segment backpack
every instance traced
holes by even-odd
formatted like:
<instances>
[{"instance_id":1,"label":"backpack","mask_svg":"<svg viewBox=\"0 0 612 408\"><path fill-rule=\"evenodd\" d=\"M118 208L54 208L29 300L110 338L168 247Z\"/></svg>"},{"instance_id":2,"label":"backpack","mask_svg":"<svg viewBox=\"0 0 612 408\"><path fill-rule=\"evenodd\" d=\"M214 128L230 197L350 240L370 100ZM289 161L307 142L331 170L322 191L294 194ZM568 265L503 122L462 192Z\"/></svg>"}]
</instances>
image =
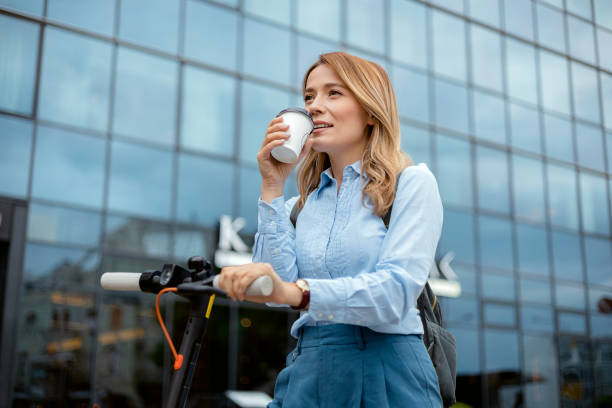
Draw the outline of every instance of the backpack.
<instances>
[{"instance_id":1,"label":"backpack","mask_svg":"<svg viewBox=\"0 0 612 408\"><path fill-rule=\"evenodd\" d=\"M454 336L448 331L444 327L442 315L442 309L437 297L427 281L423 290L417 300L417 306L424 330L423 341L436 371L438 379L440 391L444 407L449 407L456 402L455 392L456 386L456 363L457 359L456 346L456 342ZM299 211L296 203L293 207L290 216L290 220L295 228ZM388 230L393 204L384 216L383 221ZM399 182L399 175L396 181L396 192ZM436 268L435 262L432 268Z\"/></svg>"}]
</instances>

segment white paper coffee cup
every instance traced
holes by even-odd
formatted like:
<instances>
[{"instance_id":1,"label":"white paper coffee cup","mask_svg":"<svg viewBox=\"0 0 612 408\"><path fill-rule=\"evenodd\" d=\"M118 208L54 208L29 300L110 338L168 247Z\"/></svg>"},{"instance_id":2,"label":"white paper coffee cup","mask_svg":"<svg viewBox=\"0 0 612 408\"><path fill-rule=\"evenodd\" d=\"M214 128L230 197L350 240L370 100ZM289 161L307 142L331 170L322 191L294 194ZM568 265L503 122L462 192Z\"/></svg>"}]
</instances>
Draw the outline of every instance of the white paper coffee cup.
<instances>
[{"instance_id":1,"label":"white paper coffee cup","mask_svg":"<svg viewBox=\"0 0 612 408\"><path fill-rule=\"evenodd\" d=\"M286 163L296 163L300 153L308 137L312 132L314 128L314 124L310 115L306 110L298 108L291 108L280 111L277 117L283 117L283 122L289 125L290 138L286 140L284 144L273 149L271 153L276 160Z\"/></svg>"}]
</instances>

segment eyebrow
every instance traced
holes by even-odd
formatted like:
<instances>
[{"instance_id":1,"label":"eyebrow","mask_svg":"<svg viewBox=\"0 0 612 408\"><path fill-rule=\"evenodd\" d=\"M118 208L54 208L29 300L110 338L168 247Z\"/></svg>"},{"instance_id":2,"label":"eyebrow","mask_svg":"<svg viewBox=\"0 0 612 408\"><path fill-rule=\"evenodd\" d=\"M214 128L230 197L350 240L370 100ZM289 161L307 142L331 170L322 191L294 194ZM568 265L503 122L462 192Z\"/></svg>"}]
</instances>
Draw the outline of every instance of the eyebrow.
<instances>
[{"instance_id":1,"label":"eyebrow","mask_svg":"<svg viewBox=\"0 0 612 408\"><path fill-rule=\"evenodd\" d=\"M347 87L339 83L335 83L331 82L330 83L326 83L323 87L324 88L341 87L345 89ZM313 92L314 90L314 88L310 87L311 88L306 88L304 91L304 93Z\"/></svg>"}]
</instances>

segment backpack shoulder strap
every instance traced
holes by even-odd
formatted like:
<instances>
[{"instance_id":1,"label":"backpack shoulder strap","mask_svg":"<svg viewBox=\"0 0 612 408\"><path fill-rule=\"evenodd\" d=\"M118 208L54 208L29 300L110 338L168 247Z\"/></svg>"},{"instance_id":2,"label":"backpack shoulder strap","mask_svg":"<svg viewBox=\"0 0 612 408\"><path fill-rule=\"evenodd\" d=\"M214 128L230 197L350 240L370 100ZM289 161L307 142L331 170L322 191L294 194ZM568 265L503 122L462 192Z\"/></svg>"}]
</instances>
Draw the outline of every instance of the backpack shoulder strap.
<instances>
[{"instance_id":1,"label":"backpack shoulder strap","mask_svg":"<svg viewBox=\"0 0 612 408\"><path fill-rule=\"evenodd\" d=\"M382 219L383 219L384 224L387 229L389 228L390 219L393 206L393 202L385 214ZM397 196L397 189L398 189L401 172L397 175L396 180L395 189L395 193Z\"/></svg>"},{"instance_id":2,"label":"backpack shoulder strap","mask_svg":"<svg viewBox=\"0 0 612 408\"><path fill-rule=\"evenodd\" d=\"M295 229L297 221L297 220L299 213L297 202L297 200L293 207L290 214L290 220Z\"/></svg>"}]
</instances>

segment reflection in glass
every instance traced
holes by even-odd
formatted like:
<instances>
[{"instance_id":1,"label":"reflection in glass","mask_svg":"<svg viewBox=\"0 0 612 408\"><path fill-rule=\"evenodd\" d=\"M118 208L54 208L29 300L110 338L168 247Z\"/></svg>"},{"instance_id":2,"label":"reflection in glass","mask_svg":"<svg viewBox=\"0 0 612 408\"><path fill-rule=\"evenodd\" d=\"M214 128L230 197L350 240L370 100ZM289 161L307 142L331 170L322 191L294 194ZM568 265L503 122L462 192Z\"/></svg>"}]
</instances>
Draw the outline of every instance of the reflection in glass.
<instances>
[{"instance_id":1,"label":"reflection in glass","mask_svg":"<svg viewBox=\"0 0 612 408\"><path fill-rule=\"evenodd\" d=\"M0 90L0 108L6 110L28 115L32 114L39 32L39 25L20 19L13 18L0 14L0 38L3 38L3 44L0 50Z\"/></svg>"},{"instance_id":2,"label":"reflection in glass","mask_svg":"<svg viewBox=\"0 0 612 408\"><path fill-rule=\"evenodd\" d=\"M102 41L46 26L40 78L40 87L38 103L38 118L67 123L72 125L105 131L107 127L109 104L109 85L111 70L111 44Z\"/></svg>"},{"instance_id":3,"label":"reflection in glass","mask_svg":"<svg viewBox=\"0 0 612 408\"><path fill-rule=\"evenodd\" d=\"M158 48L171 53L176 53L178 42L179 8L179 0L133 0L121 2L119 29L119 37L125 40L137 43L154 48Z\"/></svg>"},{"instance_id":4,"label":"reflection in glass","mask_svg":"<svg viewBox=\"0 0 612 408\"><path fill-rule=\"evenodd\" d=\"M607 196L606 184L606 180L602 177L597 176L582 172L579 173L580 185L581 212L582 216L582 226L585 232L590 233L598 233L610 236L610 220L608 214L608 210L605 204Z\"/></svg>"},{"instance_id":5,"label":"reflection in glass","mask_svg":"<svg viewBox=\"0 0 612 408\"><path fill-rule=\"evenodd\" d=\"M586 317L582 314L570 313L564 312L562 313L558 313L558 328L559 332L578 334L586 334Z\"/></svg>"},{"instance_id":6,"label":"reflection in glass","mask_svg":"<svg viewBox=\"0 0 612 408\"><path fill-rule=\"evenodd\" d=\"M177 227L174 236L172 256L180 262L185 262L190 256L199 255L205 256L207 260L212 260L214 255L215 247L214 243L216 243L218 239L218 231L210 229L197 229L186 227Z\"/></svg>"},{"instance_id":7,"label":"reflection in glass","mask_svg":"<svg viewBox=\"0 0 612 408\"><path fill-rule=\"evenodd\" d=\"M597 315L591 315L590 318L591 335L593 338L610 339L612 336L612 316L599 314ZM596 365L599 361L596 360Z\"/></svg>"},{"instance_id":8,"label":"reflection in glass","mask_svg":"<svg viewBox=\"0 0 612 408\"><path fill-rule=\"evenodd\" d=\"M473 207L472 168L471 147L470 142L441 134L436 134L436 157L437 166L436 177L441 196L445 203L460 206Z\"/></svg>"},{"instance_id":9,"label":"reflection in glass","mask_svg":"<svg viewBox=\"0 0 612 408\"><path fill-rule=\"evenodd\" d=\"M587 341L577 336L567 335L559 337L559 360L561 391L561 407L590 407L594 406L594 402L592 398L593 392L593 380L591 368L591 363L592 359L589 345Z\"/></svg>"},{"instance_id":10,"label":"reflection in glass","mask_svg":"<svg viewBox=\"0 0 612 408\"><path fill-rule=\"evenodd\" d=\"M442 7L453 11L457 13L462 14L464 10L464 0L431 0L431 2L436 4Z\"/></svg>"},{"instance_id":11,"label":"reflection in glass","mask_svg":"<svg viewBox=\"0 0 612 408\"><path fill-rule=\"evenodd\" d=\"M559 389L558 368L556 348L554 340L551 336L540 336L522 335L523 376L525 380L524 391L524 401L526 407L559 407Z\"/></svg>"},{"instance_id":12,"label":"reflection in glass","mask_svg":"<svg viewBox=\"0 0 612 408\"><path fill-rule=\"evenodd\" d=\"M604 120L605 125L607 128L612 129L612 75L609 75L600 71L601 88L603 104Z\"/></svg>"},{"instance_id":13,"label":"reflection in glass","mask_svg":"<svg viewBox=\"0 0 612 408\"><path fill-rule=\"evenodd\" d=\"M503 151L481 146L476 146L478 202L480 208L507 213L510 211L509 204L509 195L508 191L509 185L507 159L507 154Z\"/></svg>"},{"instance_id":14,"label":"reflection in glass","mask_svg":"<svg viewBox=\"0 0 612 408\"><path fill-rule=\"evenodd\" d=\"M524 331L547 333L552 333L554 330L554 318L552 308L540 306L534 307L529 307L523 306L521 309L521 325Z\"/></svg>"},{"instance_id":15,"label":"reflection in glass","mask_svg":"<svg viewBox=\"0 0 612 408\"><path fill-rule=\"evenodd\" d=\"M281 63L271 64L270 61L290 61L291 39L290 31L247 19L245 19L243 40L244 42L244 48L243 65L245 73L263 78L271 81L289 84L291 80L290 64L286 63Z\"/></svg>"},{"instance_id":16,"label":"reflection in glass","mask_svg":"<svg viewBox=\"0 0 612 408\"><path fill-rule=\"evenodd\" d=\"M0 115L0 151L0 194L25 198L27 193L31 152L32 136L32 126L31 122L26 120Z\"/></svg>"},{"instance_id":17,"label":"reflection in glass","mask_svg":"<svg viewBox=\"0 0 612 408\"><path fill-rule=\"evenodd\" d=\"M505 26L506 31L521 37L531 40L533 39L533 27L534 27L532 15L532 4L530 0L515 0L511 1L503 1L504 6Z\"/></svg>"},{"instance_id":18,"label":"reflection in glass","mask_svg":"<svg viewBox=\"0 0 612 408\"><path fill-rule=\"evenodd\" d=\"M538 111L518 104L510 103L511 137L511 143L514 147L536 153L541 153L541 149L540 128Z\"/></svg>"},{"instance_id":19,"label":"reflection in glass","mask_svg":"<svg viewBox=\"0 0 612 408\"><path fill-rule=\"evenodd\" d=\"M32 192L33 197L101 208L103 196L104 178L105 148L106 142L102 139L53 128L40 126L38 129L33 173Z\"/></svg>"},{"instance_id":20,"label":"reflection in glass","mask_svg":"<svg viewBox=\"0 0 612 408\"><path fill-rule=\"evenodd\" d=\"M494 373L504 371L508 371L513 372L518 371L519 367L518 344L516 332L512 331L493 329L484 329L485 351L485 366L488 373ZM494 393L493 399L497 397L497 393Z\"/></svg>"},{"instance_id":21,"label":"reflection in glass","mask_svg":"<svg viewBox=\"0 0 612 408\"><path fill-rule=\"evenodd\" d=\"M612 71L612 33L599 28L597 30L597 44L598 48L599 64L603 69L607 69L608 71Z\"/></svg>"},{"instance_id":22,"label":"reflection in glass","mask_svg":"<svg viewBox=\"0 0 612 408\"><path fill-rule=\"evenodd\" d=\"M428 131L420 128L410 126L405 124L401 124L401 132L402 136L401 145L402 150L409 154L415 163L426 163L430 169L432 169L431 153L431 138ZM437 178L438 184L439 182L439 178Z\"/></svg>"},{"instance_id":23,"label":"reflection in glass","mask_svg":"<svg viewBox=\"0 0 612 408\"><path fill-rule=\"evenodd\" d=\"M538 24L538 40L543 46L548 47L563 53L565 52L565 33L563 17L563 13L556 9L537 3L536 8Z\"/></svg>"},{"instance_id":24,"label":"reflection in glass","mask_svg":"<svg viewBox=\"0 0 612 408\"><path fill-rule=\"evenodd\" d=\"M297 45L298 49L297 54L297 69L294 73L295 82L300 88L300 93L299 97L300 103L296 106L303 106L304 104L301 93L301 85L305 74L309 67L318 60L320 55L328 52L337 51L338 47L336 44L314 39L300 35L297 36Z\"/></svg>"},{"instance_id":25,"label":"reflection in glass","mask_svg":"<svg viewBox=\"0 0 612 408\"><path fill-rule=\"evenodd\" d=\"M548 212L552 225L559 226L577 230L578 228L577 190L575 170L569 168L548 163L547 166L549 189Z\"/></svg>"},{"instance_id":26,"label":"reflection in glass","mask_svg":"<svg viewBox=\"0 0 612 408\"><path fill-rule=\"evenodd\" d=\"M588 289L588 295L589 301L588 308L589 312L593 315L601 314L607 311L608 309L605 302L606 299L612 300L612 288L596 287L590 286Z\"/></svg>"},{"instance_id":27,"label":"reflection in glass","mask_svg":"<svg viewBox=\"0 0 612 408\"><path fill-rule=\"evenodd\" d=\"M512 157L513 182L514 186L514 211L516 216L522 218L543 223L545 219L543 169L542 161L513 154Z\"/></svg>"},{"instance_id":28,"label":"reflection in glass","mask_svg":"<svg viewBox=\"0 0 612 408\"><path fill-rule=\"evenodd\" d=\"M47 0L46 14L48 18L89 30L97 32L109 36L113 36L113 31L115 12L115 2L110 1L84 0L75 1Z\"/></svg>"},{"instance_id":29,"label":"reflection in glass","mask_svg":"<svg viewBox=\"0 0 612 408\"><path fill-rule=\"evenodd\" d=\"M516 322L515 311L514 306L497 304L484 304L484 320L486 325L498 325L512 327L516 326Z\"/></svg>"},{"instance_id":30,"label":"reflection in glass","mask_svg":"<svg viewBox=\"0 0 612 408\"><path fill-rule=\"evenodd\" d=\"M566 0L566 5L567 11L573 13L582 17L588 20L592 20L591 2L586 2L582 0Z\"/></svg>"},{"instance_id":31,"label":"reflection in glass","mask_svg":"<svg viewBox=\"0 0 612 408\"><path fill-rule=\"evenodd\" d=\"M58 287L81 288L94 288L98 283L98 275L100 258L97 252L93 250L66 248L58 246L28 243L26 246L23 277L25 287L34 290L47 290Z\"/></svg>"},{"instance_id":32,"label":"reflection in glass","mask_svg":"<svg viewBox=\"0 0 612 408\"><path fill-rule=\"evenodd\" d=\"M612 5L609 1L605 0L594 0L594 9L595 20L597 24L602 26L612 31Z\"/></svg>"},{"instance_id":33,"label":"reflection in glass","mask_svg":"<svg viewBox=\"0 0 612 408\"><path fill-rule=\"evenodd\" d=\"M550 281L546 280L538 280L521 278L520 281L520 301L523 302L536 303L550 305L552 304Z\"/></svg>"},{"instance_id":34,"label":"reflection in glass","mask_svg":"<svg viewBox=\"0 0 612 408\"><path fill-rule=\"evenodd\" d=\"M499 0L468 0L469 6L469 15L474 19L482 21L496 27L500 26Z\"/></svg>"},{"instance_id":35,"label":"reflection in glass","mask_svg":"<svg viewBox=\"0 0 612 408\"><path fill-rule=\"evenodd\" d=\"M499 300L514 301L515 299L515 289L514 276L506 275L488 274L485 268L485 273L481 274L482 290L482 294L483 298Z\"/></svg>"},{"instance_id":36,"label":"reflection in glass","mask_svg":"<svg viewBox=\"0 0 612 408\"><path fill-rule=\"evenodd\" d=\"M563 284L559 283L555 285L555 291L556 307L562 309L571 309L584 312L586 303L584 286L580 285L575 285L567 283Z\"/></svg>"},{"instance_id":37,"label":"reflection in glass","mask_svg":"<svg viewBox=\"0 0 612 408\"><path fill-rule=\"evenodd\" d=\"M290 9L291 3L284 0L243 0L243 4L242 7L244 11L266 19L269 19L281 24L288 25L290 21Z\"/></svg>"},{"instance_id":38,"label":"reflection in glass","mask_svg":"<svg viewBox=\"0 0 612 408\"><path fill-rule=\"evenodd\" d=\"M471 25L472 57L472 79L474 84L501 92L503 91L501 52L501 44L499 34L476 25ZM485 1L486 4L498 4L495 2ZM484 4L482 7L487 8Z\"/></svg>"},{"instance_id":39,"label":"reflection in glass","mask_svg":"<svg viewBox=\"0 0 612 408\"><path fill-rule=\"evenodd\" d=\"M542 89L542 103L545 109L548 109L570 115L569 104L568 67L566 59L555 54L542 50L540 52L540 74Z\"/></svg>"},{"instance_id":40,"label":"reflection in glass","mask_svg":"<svg viewBox=\"0 0 612 408\"><path fill-rule=\"evenodd\" d=\"M340 18L340 0L298 0L297 7L297 25L298 29L336 41L340 40L340 31L341 27Z\"/></svg>"},{"instance_id":41,"label":"reflection in glass","mask_svg":"<svg viewBox=\"0 0 612 408\"><path fill-rule=\"evenodd\" d=\"M517 240L518 262L519 270L523 273L537 274L543 276L549 276L548 254L547 235L545 228L519 224L516 224Z\"/></svg>"},{"instance_id":42,"label":"reflection in glass","mask_svg":"<svg viewBox=\"0 0 612 408\"><path fill-rule=\"evenodd\" d=\"M31 203L29 207L27 230L27 238L31 240L40 240L52 242L91 246L97 246L100 238L102 216L98 213L45 205L35 203Z\"/></svg>"},{"instance_id":43,"label":"reflection in glass","mask_svg":"<svg viewBox=\"0 0 612 408\"><path fill-rule=\"evenodd\" d=\"M385 50L384 47L385 38L384 9L377 0L353 0L346 3L346 19L351 23L347 25L347 39L348 43L358 48L362 48L376 53L383 54Z\"/></svg>"},{"instance_id":44,"label":"reflection in glass","mask_svg":"<svg viewBox=\"0 0 612 408\"><path fill-rule=\"evenodd\" d=\"M112 250L124 252L132 252L140 255L164 257L169 255L170 230L168 225L148 220L128 217L109 215L106 221L104 243L105 247Z\"/></svg>"},{"instance_id":45,"label":"reflection in glass","mask_svg":"<svg viewBox=\"0 0 612 408\"><path fill-rule=\"evenodd\" d=\"M395 66L392 69L393 87L396 95L399 115L405 117L423 122L430 122L429 107L429 75Z\"/></svg>"},{"instance_id":46,"label":"reflection in glass","mask_svg":"<svg viewBox=\"0 0 612 408\"><path fill-rule=\"evenodd\" d=\"M239 208L239 216L244 218L247 222L242 232L254 232L257 230L258 216L258 199L261 195L261 179L259 171L253 168L241 167L240 172Z\"/></svg>"},{"instance_id":47,"label":"reflection in glass","mask_svg":"<svg viewBox=\"0 0 612 408\"><path fill-rule=\"evenodd\" d=\"M478 305L477 299L473 298L447 298L442 305L445 314L444 315L445 322L460 324L466 326L473 326L477 327L479 322Z\"/></svg>"},{"instance_id":48,"label":"reflection in glass","mask_svg":"<svg viewBox=\"0 0 612 408\"><path fill-rule=\"evenodd\" d=\"M480 352L478 331L468 329L451 327L450 331L455 338L457 347L457 354L460 356L469 356L469 358L458 358L457 363L457 376L460 377L464 375L478 375L480 372Z\"/></svg>"},{"instance_id":49,"label":"reflection in glass","mask_svg":"<svg viewBox=\"0 0 612 408\"><path fill-rule=\"evenodd\" d=\"M44 0L0 0L0 6L10 8L38 16L42 16L44 8Z\"/></svg>"},{"instance_id":50,"label":"reflection in glass","mask_svg":"<svg viewBox=\"0 0 612 408\"><path fill-rule=\"evenodd\" d=\"M594 33L592 24L586 22L580 19L571 16L567 16L569 47L569 53L574 57L585 61L594 64L596 59L595 54Z\"/></svg>"},{"instance_id":51,"label":"reflection in glass","mask_svg":"<svg viewBox=\"0 0 612 408\"><path fill-rule=\"evenodd\" d=\"M391 55L394 60L426 69L427 65L427 22L426 7L419 3L400 0L391 0Z\"/></svg>"},{"instance_id":52,"label":"reflection in glass","mask_svg":"<svg viewBox=\"0 0 612 408\"><path fill-rule=\"evenodd\" d=\"M507 37L505 38L506 44L507 78L506 80L508 92L511 97L520 99L537 105L537 88L536 75L535 52L533 47L522 42Z\"/></svg>"},{"instance_id":53,"label":"reflection in glass","mask_svg":"<svg viewBox=\"0 0 612 408\"><path fill-rule=\"evenodd\" d=\"M433 10L433 48L434 70L437 74L443 75L463 81L467 80L466 79L465 40L465 24L463 20L445 13Z\"/></svg>"},{"instance_id":54,"label":"reflection in glass","mask_svg":"<svg viewBox=\"0 0 612 408\"><path fill-rule=\"evenodd\" d=\"M468 133L468 96L466 88L446 81L434 79L435 87L435 120L438 125L449 129L465 133Z\"/></svg>"},{"instance_id":55,"label":"reflection in glass","mask_svg":"<svg viewBox=\"0 0 612 408\"><path fill-rule=\"evenodd\" d=\"M473 97L474 131L477 137L502 144L506 144L505 121L505 110L504 101L502 98L474 90L472 93Z\"/></svg>"},{"instance_id":56,"label":"reflection in glass","mask_svg":"<svg viewBox=\"0 0 612 408\"><path fill-rule=\"evenodd\" d=\"M572 136L572 125L570 121L560 117L544 113L545 143L546 151L547 155L556 159L569 162L573 162L574 158Z\"/></svg>"},{"instance_id":57,"label":"reflection in glass","mask_svg":"<svg viewBox=\"0 0 612 408\"><path fill-rule=\"evenodd\" d=\"M583 119L598 123L600 122L599 103L597 76L596 71L584 65L572 61L571 67L572 73L572 80L573 100L575 115Z\"/></svg>"},{"instance_id":58,"label":"reflection in glass","mask_svg":"<svg viewBox=\"0 0 612 408\"><path fill-rule=\"evenodd\" d=\"M585 253L587 276L587 281L592 284L608 286L612 287L612 251L609 239L608 240L590 237L584 237Z\"/></svg>"},{"instance_id":59,"label":"reflection in glass","mask_svg":"<svg viewBox=\"0 0 612 408\"><path fill-rule=\"evenodd\" d=\"M474 267L460 264L453 263L452 267L453 271L457 274L459 281L461 285L461 291L462 295L476 295L477 293L476 273Z\"/></svg>"},{"instance_id":60,"label":"reflection in glass","mask_svg":"<svg viewBox=\"0 0 612 408\"><path fill-rule=\"evenodd\" d=\"M455 260L459 262L463 262L475 264L474 231L474 217L471 212L454 210L445 207L444 212L444 218L443 229L438 247L438 252L444 254L449 251L453 251L455 255Z\"/></svg>"},{"instance_id":61,"label":"reflection in glass","mask_svg":"<svg viewBox=\"0 0 612 408\"><path fill-rule=\"evenodd\" d=\"M511 270L513 269L513 255L511 226L509 220L480 215L479 220L479 224L481 255L481 262L483 266Z\"/></svg>"},{"instance_id":62,"label":"reflection in glass","mask_svg":"<svg viewBox=\"0 0 612 408\"><path fill-rule=\"evenodd\" d=\"M181 147L221 154L229 156L233 155L234 149L235 96L236 82L234 78L189 66L184 66L182 89Z\"/></svg>"},{"instance_id":63,"label":"reflection in glass","mask_svg":"<svg viewBox=\"0 0 612 408\"><path fill-rule=\"evenodd\" d=\"M552 240L554 271L557 278L567 279L579 282L583 282L582 261L582 253L580 243L580 237L574 234L556 231L552 231Z\"/></svg>"}]
</instances>

